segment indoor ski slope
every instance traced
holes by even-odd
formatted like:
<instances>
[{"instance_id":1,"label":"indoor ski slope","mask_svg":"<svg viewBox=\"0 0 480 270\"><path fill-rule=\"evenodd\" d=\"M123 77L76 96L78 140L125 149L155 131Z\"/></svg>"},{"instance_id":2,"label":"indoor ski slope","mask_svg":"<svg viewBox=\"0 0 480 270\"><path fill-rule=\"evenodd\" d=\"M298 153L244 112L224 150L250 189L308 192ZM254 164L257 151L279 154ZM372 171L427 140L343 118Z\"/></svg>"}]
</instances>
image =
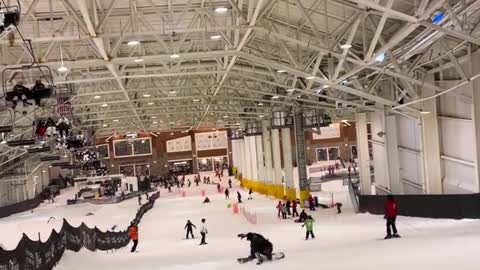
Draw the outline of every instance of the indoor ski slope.
<instances>
[{"instance_id":1,"label":"indoor ski slope","mask_svg":"<svg viewBox=\"0 0 480 270\"><path fill-rule=\"evenodd\" d=\"M129 253L131 245L114 253L82 251L78 253L67 251L56 269L74 270L95 269L180 270L193 269L197 270L216 269L308 269L415 269L478 269L476 257L480 240L480 221L466 220L435 220L399 217L398 226L402 239L382 240L385 235L383 217L364 214L353 214L346 194L337 181L324 188L335 192L334 198L345 205L344 213L337 215L334 209L320 209L313 213L316 220L314 231L317 239L304 241L304 228L290 220L279 220L276 215L276 201L254 194L254 201L247 201L247 191L242 192L244 203L248 210L257 213L258 225L251 225L241 214L234 215L223 195L218 195L214 186L187 189L187 195L184 199L177 190L169 194L162 190L160 199L153 209L146 214L139 227L139 253ZM31 235L36 235L38 230L47 231L53 226L45 223L50 215L56 216L57 221L66 216L68 220L85 221L89 224L99 224L102 229L118 224L127 224L137 209L136 198L117 205L103 206L86 205L72 206L45 205L31 213L25 213L0 220L1 237L0 242L11 249L13 240L20 238L22 230ZM236 237L237 233L244 233L249 231L261 233L272 241L276 251L283 251L286 255L285 259L273 262L267 262L260 266L251 263L239 265L235 258L249 255L249 243ZM201 218L206 218L209 231L206 246L199 246L199 239L185 240L184 226L188 218L199 227ZM205 189L212 202L208 204L202 204L201 189ZM322 202L330 202L330 192L322 192ZM236 197L236 188L231 194L232 202ZM93 212L93 216L85 217L86 212ZM197 229L195 236L200 237Z\"/></svg>"}]
</instances>

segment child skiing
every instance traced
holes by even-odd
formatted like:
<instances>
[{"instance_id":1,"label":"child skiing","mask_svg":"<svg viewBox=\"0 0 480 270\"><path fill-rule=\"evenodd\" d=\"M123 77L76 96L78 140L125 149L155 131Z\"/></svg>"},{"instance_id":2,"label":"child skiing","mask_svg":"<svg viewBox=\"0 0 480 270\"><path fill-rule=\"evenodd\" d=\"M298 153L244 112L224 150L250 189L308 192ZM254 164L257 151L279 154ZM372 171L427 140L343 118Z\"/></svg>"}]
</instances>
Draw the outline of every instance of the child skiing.
<instances>
[{"instance_id":1,"label":"child skiing","mask_svg":"<svg viewBox=\"0 0 480 270\"><path fill-rule=\"evenodd\" d=\"M201 236L202 236L200 245L205 245L207 244L206 239L206 235L208 232L206 225L206 219L204 218L201 220L202 224L201 230L200 233L201 231Z\"/></svg>"},{"instance_id":2,"label":"child skiing","mask_svg":"<svg viewBox=\"0 0 480 270\"><path fill-rule=\"evenodd\" d=\"M225 190L225 195L226 199L229 199L229 190L227 187Z\"/></svg>"},{"instance_id":3,"label":"child skiing","mask_svg":"<svg viewBox=\"0 0 480 270\"><path fill-rule=\"evenodd\" d=\"M313 233L313 226L314 220L312 216L308 216L304 222L305 223L301 226L306 228L306 240L308 240L310 235L311 236L313 240L315 237Z\"/></svg>"},{"instance_id":4,"label":"child skiing","mask_svg":"<svg viewBox=\"0 0 480 270\"><path fill-rule=\"evenodd\" d=\"M384 239L396 238L400 237L397 232L396 224L395 223L398 212L398 208L397 204L394 199L393 195L388 195L386 204L385 209L385 217L387 221L386 223L387 231L387 235ZM393 231L393 236L391 230L391 228Z\"/></svg>"},{"instance_id":5,"label":"child skiing","mask_svg":"<svg viewBox=\"0 0 480 270\"><path fill-rule=\"evenodd\" d=\"M186 225L185 226L186 231L187 229L186 238L187 239L189 239L189 236L190 234L193 240L195 238L193 232L193 228L197 228L196 227L190 220L188 220Z\"/></svg>"}]
</instances>

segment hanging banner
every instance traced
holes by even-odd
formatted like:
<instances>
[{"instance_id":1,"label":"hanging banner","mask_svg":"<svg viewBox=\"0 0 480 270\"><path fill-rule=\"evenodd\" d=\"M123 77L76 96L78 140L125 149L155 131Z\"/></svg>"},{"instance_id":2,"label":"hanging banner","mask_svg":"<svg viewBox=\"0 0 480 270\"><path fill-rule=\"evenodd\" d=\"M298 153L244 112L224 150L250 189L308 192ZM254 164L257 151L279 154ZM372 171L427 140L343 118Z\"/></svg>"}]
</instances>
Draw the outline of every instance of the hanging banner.
<instances>
[{"instance_id":1,"label":"hanging banner","mask_svg":"<svg viewBox=\"0 0 480 270\"><path fill-rule=\"evenodd\" d=\"M179 152L190 151L192 150L191 137L189 136L179 138L170 140L169 139L166 143L167 152Z\"/></svg>"},{"instance_id":2,"label":"hanging banner","mask_svg":"<svg viewBox=\"0 0 480 270\"><path fill-rule=\"evenodd\" d=\"M195 136L195 142L197 151L208 150L227 148L228 148L228 143L227 132L225 131L216 131L214 132L196 133Z\"/></svg>"},{"instance_id":3,"label":"hanging banner","mask_svg":"<svg viewBox=\"0 0 480 270\"><path fill-rule=\"evenodd\" d=\"M330 126L326 127L321 127L320 130L320 134L314 133L313 134L312 139L314 140L318 140L336 138L340 138L341 134L340 133L340 124L338 123L334 123L336 124L330 124Z\"/></svg>"}]
</instances>

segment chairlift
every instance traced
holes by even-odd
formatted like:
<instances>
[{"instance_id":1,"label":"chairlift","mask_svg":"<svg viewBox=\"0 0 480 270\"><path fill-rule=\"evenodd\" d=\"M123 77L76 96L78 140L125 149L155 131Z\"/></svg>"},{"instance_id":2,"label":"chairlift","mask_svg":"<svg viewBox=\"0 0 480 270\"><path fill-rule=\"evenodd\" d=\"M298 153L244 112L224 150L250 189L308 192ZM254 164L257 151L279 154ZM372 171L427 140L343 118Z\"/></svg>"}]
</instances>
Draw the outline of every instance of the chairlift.
<instances>
[{"instance_id":1,"label":"chairlift","mask_svg":"<svg viewBox=\"0 0 480 270\"><path fill-rule=\"evenodd\" d=\"M8 6L2 7L0 7L0 39L1 39L6 36L14 30L18 24L19 23L21 10L19 1L17 0L17 5Z\"/></svg>"},{"instance_id":2,"label":"chairlift","mask_svg":"<svg viewBox=\"0 0 480 270\"><path fill-rule=\"evenodd\" d=\"M7 145L11 147L20 146L26 146L35 144L35 139L21 139L19 140L15 140L7 141Z\"/></svg>"},{"instance_id":3,"label":"chairlift","mask_svg":"<svg viewBox=\"0 0 480 270\"><path fill-rule=\"evenodd\" d=\"M20 96L18 99L20 100L21 95L25 95L27 99L34 99L38 104L41 99L48 98L56 93L51 68L45 65L32 64L30 65L26 65L19 67L7 68L2 71L2 86L5 99L8 102L12 102L16 96ZM33 86L23 93L21 90L15 90L15 84L10 90L8 88L20 73L21 79L17 82L21 81L24 86L30 85ZM37 81L42 83L36 86Z\"/></svg>"},{"instance_id":4,"label":"chairlift","mask_svg":"<svg viewBox=\"0 0 480 270\"><path fill-rule=\"evenodd\" d=\"M70 164L71 163L67 161L65 162L55 162L51 164L53 167L60 167L69 166Z\"/></svg>"}]
</instances>

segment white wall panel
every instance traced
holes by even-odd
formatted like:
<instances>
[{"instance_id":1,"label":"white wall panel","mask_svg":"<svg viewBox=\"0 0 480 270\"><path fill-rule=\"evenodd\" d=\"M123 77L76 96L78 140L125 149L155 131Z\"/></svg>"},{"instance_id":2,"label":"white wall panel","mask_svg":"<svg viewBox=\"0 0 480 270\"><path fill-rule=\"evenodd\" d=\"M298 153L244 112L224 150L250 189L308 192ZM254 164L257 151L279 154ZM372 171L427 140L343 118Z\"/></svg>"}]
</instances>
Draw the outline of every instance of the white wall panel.
<instances>
[{"instance_id":1,"label":"white wall panel","mask_svg":"<svg viewBox=\"0 0 480 270\"><path fill-rule=\"evenodd\" d=\"M399 149L400 173L400 177L402 178L421 185L424 183L422 171L423 170L422 165L422 159L420 153L416 153L411 151L407 151L403 149Z\"/></svg>"},{"instance_id":2,"label":"white wall panel","mask_svg":"<svg viewBox=\"0 0 480 270\"><path fill-rule=\"evenodd\" d=\"M473 166L458 163L453 161L447 160L442 160L443 165L444 169L444 176L443 183L444 193L449 194L466 193L470 193L476 190L475 170Z\"/></svg>"},{"instance_id":3,"label":"white wall panel","mask_svg":"<svg viewBox=\"0 0 480 270\"><path fill-rule=\"evenodd\" d=\"M370 114L371 125L371 129L372 139L375 141L384 142L385 140L385 136L379 136L377 135L381 132L385 132L384 121L384 113L382 112L374 112Z\"/></svg>"},{"instance_id":4,"label":"white wall panel","mask_svg":"<svg viewBox=\"0 0 480 270\"><path fill-rule=\"evenodd\" d=\"M466 85L457 89L453 92L440 96L439 106L437 108L439 115L455 117L467 119L472 119L472 95L470 86ZM442 87L449 88L458 83L452 82L448 83L444 82L439 85Z\"/></svg>"},{"instance_id":5,"label":"white wall panel","mask_svg":"<svg viewBox=\"0 0 480 270\"><path fill-rule=\"evenodd\" d=\"M467 161L475 161L475 134L473 124L474 123L470 121L466 121L451 119L439 118L439 126L441 142L441 148L442 154L448 156L460 159Z\"/></svg>"},{"instance_id":6,"label":"white wall panel","mask_svg":"<svg viewBox=\"0 0 480 270\"><path fill-rule=\"evenodd\" d=\"M397 121L398 145L408 149L421 150L421 131L420 126L418 121L404 116L400 115L396 117Z\"/></svg>"}]
</instances>

